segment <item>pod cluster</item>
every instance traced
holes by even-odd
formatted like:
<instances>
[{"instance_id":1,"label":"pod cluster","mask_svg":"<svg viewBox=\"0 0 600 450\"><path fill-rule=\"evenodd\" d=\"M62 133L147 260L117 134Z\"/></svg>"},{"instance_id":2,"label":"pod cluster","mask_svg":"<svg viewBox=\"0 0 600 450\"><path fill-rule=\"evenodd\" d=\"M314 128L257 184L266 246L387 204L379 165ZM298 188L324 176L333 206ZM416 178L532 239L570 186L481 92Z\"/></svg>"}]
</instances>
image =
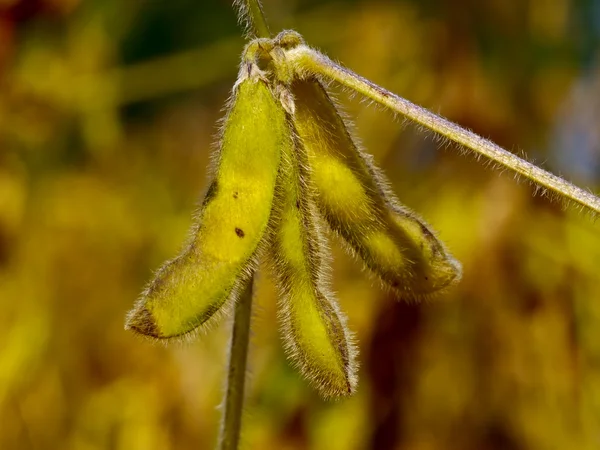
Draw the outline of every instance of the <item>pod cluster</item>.
<instances>
[{"instance_id":1,"label":"pod cluster","mask_svg":"<svg viewBox=\"0 0 600 450\"><path fill-rule=\"evenodd\" d=\"M246 47L223 126L209 186L199 210L188 242L179 256L166 263L155 275L128 316L126 327L144 335L162 339L183 336L215 320L228 302L235 302L239 291L263 256L268 257L280 292L278 308L281 334L287 354L307 380L325 397L338 397L350 394L356 389L356 353L345 318L328 286L328 251L322 228L325 224L346 242L348 247L383 284L406 300L425 298L460 280L461 268L432 230L420 217L397 201L382 173L355 143L335 104L319 79L286 63L286 53L305 43L295 31L284 31L273 39L256 39Z\"/></svg>"}]
</instances>

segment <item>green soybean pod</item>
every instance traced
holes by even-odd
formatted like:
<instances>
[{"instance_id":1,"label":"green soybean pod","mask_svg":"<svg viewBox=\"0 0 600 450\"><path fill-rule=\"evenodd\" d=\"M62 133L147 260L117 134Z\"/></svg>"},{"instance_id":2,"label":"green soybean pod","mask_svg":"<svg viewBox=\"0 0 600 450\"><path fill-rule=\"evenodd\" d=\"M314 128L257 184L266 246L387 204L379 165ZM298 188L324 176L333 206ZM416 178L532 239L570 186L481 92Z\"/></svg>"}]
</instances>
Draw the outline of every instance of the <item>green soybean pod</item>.
<instances>
[{"instance_id":1,"label":"green soybean pod","mask_svg":"<svg viewBox=\"0 0 600 450\"><path fill-rule=\"evenodd\" d=\"M356 356L344 315L340 312L334 297L328 291L325 280L327 266L323 252L324 242L314 209L313 198L305 152L298 139L293 149L285 148L282 157L282 166L280 182L281 205L278 209L277 222L274 226L274 242L271 250L274 272L280 292L279 300L280 328L287 354L303 375L324 397L338 397L352 394L356 386Z\"/></svg>"},{"instance_id":2,"label":"green soybean pod","mask_svg":"<svg viewBox=\"0 0 600 450\"><path fill-rule=\"evenodd\" d=\"M320 210L333 230L347 242L352 251L360 257L371 271L380 277L383 283L405 297L416 299L430 296L459 280L461 275L461 266L450 254L425 221L409 209L399 204L390 190L384 176L375 166L370 157L362 152L354 142L343 119L323 86L314 78L301 79L297 78L290 83L295 103L294 125L307 151L313 180L317 193L316 199Z\"/></svg>"},{"instance_id":3,"label":"green soybean pod","mask_svg":"<svg viewBox=\"0 0 600 450\"><path fill-rule=\"evenodd\" d=\"M274 201L274 196L282 149L292 145L284 110L271 92L270 87L254 64L245 61L242 65L239 79L234 88L229 112L224 121L220 147L215 159L216 171L196 218L190 241L181 254L164 265L149 284L128 316L126 327L142 334L157 338L168 338L184 335L204 324L222 309L228 299L234 300L242 283L252 269L267 232Z\"/></svg>"}]
</instances>

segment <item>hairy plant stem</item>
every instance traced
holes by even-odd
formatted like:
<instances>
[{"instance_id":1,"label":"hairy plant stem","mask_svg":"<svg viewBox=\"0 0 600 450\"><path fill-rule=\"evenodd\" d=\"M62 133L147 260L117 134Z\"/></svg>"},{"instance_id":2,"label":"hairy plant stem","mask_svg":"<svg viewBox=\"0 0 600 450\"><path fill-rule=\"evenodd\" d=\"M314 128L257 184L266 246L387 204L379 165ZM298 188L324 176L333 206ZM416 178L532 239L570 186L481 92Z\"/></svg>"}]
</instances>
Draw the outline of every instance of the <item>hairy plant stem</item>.
<instances>
[{"instance_id":1,"label":"hairy plant stem","mask_svg":"<svg viewBox=\"0 0 600 450\"><path fill-rule=\"evenodd\" d=\"M237 450L240 437L241 423L245 386L245 382L251 318L253 287L253 276L247 282L242 293L235 306L229 354L228 376L223 401L223 413L219 441L219 450Z\"/></svg>"},{"instance_id":2,"label":"hairy plant stem","mask_svg":"<svg viewBox=\"0 0 600 450\"><path fill-rule=\"evenodd\" d=\"M260 0L235 0L234 3L239 9L238 14L241 20L246 22L248 30L249 37L268 38L271 36L268 25L263 12Z\"/></svg>"},{"instance_id":3,"label":"hairy plant stem","mask_svg":"<svg viewBox=\"0 0 600 450\"><path fill-rule=\"evenodd\" d=\"M254 276L253 274L247 281L242 293L235 305L230 345L227 382L222 403L223 407L223 413L220 430L218 450L237 450L240 438L246 374L251 317ZM270 32L260 4L260 0L235 0L233 5L237 6L240 19L247 21L248 31L256 37L270 37Z\"/></svg>"},{"instance_id":4,"label":"hairy plant stem","mask_svg":"<svg viewBox=\"0 0 600 450\"><path fill-rule=\"evenodd\" d=\"M320 53L306 46L302 45L287 51L287 59L301 73L305 73L319 75L332 80L354 91L459 144L519 174L557 194L595 212L600 214L600 198L533 164L520 158L492 142L437 115L379 86L331 60Z\"/></svg>"}]
</instances>

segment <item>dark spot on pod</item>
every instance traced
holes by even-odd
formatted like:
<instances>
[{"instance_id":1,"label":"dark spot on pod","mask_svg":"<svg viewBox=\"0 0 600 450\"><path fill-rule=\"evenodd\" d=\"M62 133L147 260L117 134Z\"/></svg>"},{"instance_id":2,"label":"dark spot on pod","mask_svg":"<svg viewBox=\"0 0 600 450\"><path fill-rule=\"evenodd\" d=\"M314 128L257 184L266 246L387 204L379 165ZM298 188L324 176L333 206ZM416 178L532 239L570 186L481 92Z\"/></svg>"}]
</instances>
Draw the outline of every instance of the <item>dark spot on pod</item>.
<instances>
[{"instance_id":1,"label":"dark spot on pod","mask_svg":"<svg viewBox=\"0 0 600 450\"><path fill-rule=\"evenodd\" d=\"M202 205L203 206L207 205L216 195L218 191L218 184L216 180L210 184L210 185L207 191L203 200Z\"/></svg>"},{"instance_id":2,"label":"dark spot on pod","mask_svg":"<svg viewBox=\"0 0 600 450\"><path fill-rule=\"evenodd\" d=\"M235 230L236 233L238 237L243 238L245 235L244 231L241 229L236 227Z\"/></svg>"},{"instance_id":3,"label":"dark spot on pod","mask_svg":"<svg viewBox=\"0 0 600 450\"><path fill-rule=\"evenodd\" d=\"M298 200L296 200L296 208L299 209L300 209L300 201Z\"/></svg>"},{"instance_id":4,"label":"dark spot on pod","mask_svg":"<svg viewBox=\"0 0 600 450\"><path fill-rule=\"evenodd\" d=\"M233 198L236 199L238 198L238 193L236 190L233 194Z\"/></svg>"}]
</instances>

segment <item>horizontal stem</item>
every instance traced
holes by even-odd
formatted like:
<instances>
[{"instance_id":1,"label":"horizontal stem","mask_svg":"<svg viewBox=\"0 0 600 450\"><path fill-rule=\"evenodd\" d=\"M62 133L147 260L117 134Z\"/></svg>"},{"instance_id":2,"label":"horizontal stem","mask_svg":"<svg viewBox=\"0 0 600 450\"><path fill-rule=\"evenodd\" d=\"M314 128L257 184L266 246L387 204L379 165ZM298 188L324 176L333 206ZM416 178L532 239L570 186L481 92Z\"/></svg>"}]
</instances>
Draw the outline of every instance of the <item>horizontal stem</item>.
<instances>
[{"instance_id":1,"label":"horizontal stem","mask_svg":"<svg viewBox=\"0 0 600 450\"><path fill-rule=\"evenodd\" d=\"M339 83L433 131L499 164L564 197L600 214L600 198L533 164L517 156L494 143L389 91L377 85L344 67L334 62L320 53L306 46L302 45L287 52L288 61L295 66L299 73L320 75Z\"/></svg>"}]
</instances>

